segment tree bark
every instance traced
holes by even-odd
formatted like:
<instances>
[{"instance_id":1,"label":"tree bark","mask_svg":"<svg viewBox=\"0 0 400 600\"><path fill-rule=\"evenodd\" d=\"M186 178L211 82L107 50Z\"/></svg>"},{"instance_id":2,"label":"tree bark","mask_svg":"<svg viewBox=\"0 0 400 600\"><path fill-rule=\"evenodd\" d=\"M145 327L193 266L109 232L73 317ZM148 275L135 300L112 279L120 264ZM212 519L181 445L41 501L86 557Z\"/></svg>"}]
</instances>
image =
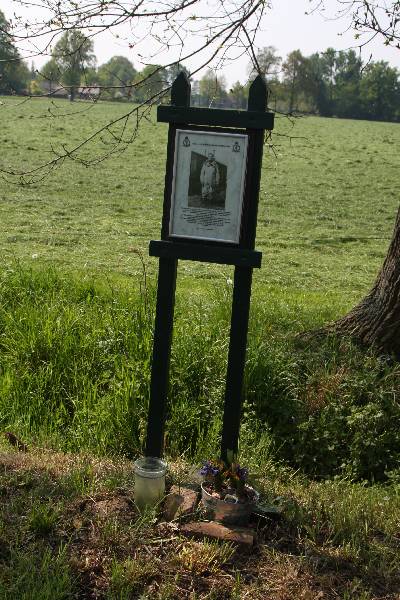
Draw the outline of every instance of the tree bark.
<instances>
[{"instance_id":1,"label":"tree bark","mask_svg":"<svg viewBox=\"0 0 400 600\"><path fill-rule=\"evenodd\" d=\"M374 347L378 350L400 357L400 207L396 219L393 235L384 263L370 292L346 315L328 327L327 330L340 334L348 335L364 346Z\"/></svg>"}]
</instances>

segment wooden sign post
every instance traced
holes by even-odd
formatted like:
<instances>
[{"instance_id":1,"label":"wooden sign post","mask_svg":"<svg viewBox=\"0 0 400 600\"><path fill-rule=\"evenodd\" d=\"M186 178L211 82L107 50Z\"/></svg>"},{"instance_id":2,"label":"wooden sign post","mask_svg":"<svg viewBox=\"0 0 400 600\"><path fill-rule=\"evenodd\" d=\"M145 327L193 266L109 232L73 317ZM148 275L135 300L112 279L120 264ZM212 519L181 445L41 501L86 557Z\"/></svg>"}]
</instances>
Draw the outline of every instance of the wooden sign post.
<instances>
[{"instance_id":1,"label":"wooden sign post","mask_svg":"<svg viewBox=\"0 0 400 600\"><path fill-rule=\"evenodd\" d=\"M267 89L263 78L259 75L250 86L247 111L198 108L190 107L190 84L184 73L180 73L171 89L171 105L158 106L157 120L169 123L164 202L161 241L150 241L149 254L159 258L159 270L146 450L146 456L161 457L163 452L164 430L165 424L178 259L210 262L235 266L233 298L221 448L221 458L227 460L228 452L237 453L242 403L242 393L253 268L261 267L261 252L254 251L264 137L264 130L273 130L274 114L266 111Z\"/></svg>"}]
</instances>

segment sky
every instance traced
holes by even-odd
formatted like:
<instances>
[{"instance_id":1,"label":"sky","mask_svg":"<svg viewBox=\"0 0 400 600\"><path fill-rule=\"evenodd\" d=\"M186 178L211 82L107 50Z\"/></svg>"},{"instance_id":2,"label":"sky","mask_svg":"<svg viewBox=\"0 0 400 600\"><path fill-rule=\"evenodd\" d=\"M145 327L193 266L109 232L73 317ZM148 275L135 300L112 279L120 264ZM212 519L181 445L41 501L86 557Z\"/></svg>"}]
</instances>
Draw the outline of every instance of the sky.
<instances>
[{"instance_id":1,"label":"sky","mask_svg":"<svg viewBox=\"0 0 400 600\"><path fill-rule=\"evenodd\" d=\"M324 50L331 46L338 50L356 47L357 42L354 37L354 31L347 31L348 21L333 19L337 5L337 0L326 0L327 10L325 16L315 13L307 16L306 12L309 8L309 0L274 0L271 9L266 12L262 28L256 41L257 47L275 46L279 55L284 57L293 50L298 49L305 55ZM127 56L139 71L143 66L135 50L130 49L125 42L106 33L97 37L94 46L94 51L97 57L98 64L102 64L114 55L122 55ZM372 56L372 60L383 60L400 69L400 50L384 46L382 41L375 40L365 46L362 50L362 56L366 62ZM226 66L223 71L229 85L238 80L245 83L247 77L248 57L242 57L233 64ZM11 0L0 0L0 8L5 14L7 18L11 18L16 10L20 15L29 16L29 10L21 7ZM39 69L49 57L39 57L34 59L35 65ZM161 62L162 56L156 62ZM194 67L189 63L189 69Z\"/></svg>"}]
</instances>

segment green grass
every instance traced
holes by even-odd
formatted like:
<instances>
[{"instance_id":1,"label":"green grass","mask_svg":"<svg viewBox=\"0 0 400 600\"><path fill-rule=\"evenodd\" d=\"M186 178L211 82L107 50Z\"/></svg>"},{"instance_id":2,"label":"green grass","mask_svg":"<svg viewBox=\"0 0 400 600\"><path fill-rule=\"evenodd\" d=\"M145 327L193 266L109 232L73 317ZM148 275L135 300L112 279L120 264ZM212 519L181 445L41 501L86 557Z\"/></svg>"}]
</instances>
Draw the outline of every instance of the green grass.
<instances>
[{"instance_id":1,"label":"green grass","mask_svg":"<svg viewBox=\"0 0 400 600\"><path fill-rule=\"evenodd\" d=\"M326 339L323 343L303 343L295 336L344 314L370 286L386 252L397 207L394 151L400 140L400 125L310 118L298 120L293 128L287 119L278 119L273 151L265 149L256 247L263 251L263 268L255 273L249 334L240 455L256 475L265 502L280 497L286 508L285 523L267 528L257 555L243 559L208 545L185 544L168 534L149 560L146 545L160 539L159 531L125 510L104 522L81 506L95 496L94 504L119 497L121 487L131 494L131 471L110 465L100 473L93 458L39 452L30 459L1 458L0 600L81 597L87 587L103 598L294 598L323 598L395 599L399 589L398 572L400 422L399 365L353 347L347 340ZM142 452L147 413L157 261L147 257L148 240L159 238L165 161L166 127L145 121L137 141L124 152L90 169L69 161L36 185L21 187L8 180L0 180L0 430L14 432L34 448L50 447L68 452L133 457ZM179 271L166 441L167 458L184 465L218 453L229 329L232 268L181 261ZM126 107L105 102L81 113L86 104L3 98L0 107L1 168L29 169L47 159L51 145L74 144ZM97 140L89 151L102 151L102 142ZM159 565L168 565L161 578Z\"/></svg>"},{"instance_id":2,"label":"green grass","mask_svg":"<svg viewBox=\"0 0 400 600\"><path fill-rule=\"evenodd\" d=\"M0 292L0 343L2 355L0 378L0 423L3 428L64 449L135 454L142 449L146 425L151 357L156 261L145 256L148 240L159 237L165 156L166 128L148 119L142 123L139 137L125 152L89 169L69 160L36 185L22 187L3 180L1 195L2 286ZM270 430L278 455L315 476L345 475L358 479L380 480L397 477L399 408L397 398L397 369L336 340L328 340L320 347L300 346L295 335L342 315L369 287L384 255L395 214L394 163L390 153L400 137L399 125L303 117L293 125L286 119L278 119L273 150L266 148L262 179L257 247L264 251L264 267L255 273L246 373L245 401L254 423ZM166 447L171 455L199 456L209 448L217 448L222 409L229 328L232 271L228 267L182 261L179 272ZM15 169L37 167L62 143L73 145L110 119L123 113L127 106L109 103L89 104L5 98L0 108L4 149L2 164ZM86 152L102 152L106 139L96 140Z\"/></svg>"},{"instance_id":3,"label":"green grass","mask_svg":"<svg viewBox=\"0 0 400 600\"><path fill-rule=\"evenodd\" d=\"M396 124L317 118L301 118L292 127L286 118L278 118L273 142L276 155L266 147L261 187L257 247L264 252L263 268L255 273L255 285L267 293L265 286L345 295L349 304L362 294L371 283L384 255L392 228L398 201L395 184L397 168L393 153L400 140L400 127ZM49 264L86 274L116 273L129 278L140 271L140 266L129 248L139 248L146 256L149 239L159 239L166 150L166 126L155 122L155 116L151 122L143 121L138 139L121 155L117 155L89 169L69 161L39 184L23 188L2 182L0 189L0 242L2 262L7 265L16 257L28 263ZM82 112L88 104L36 99L21 104L19 99L3 98L0 108L0 139L2 150L0 166L19 170L40 165L51 156L51 146L58 150L63 142L70 147L110 119L125 112L126 105L102 103ZM208 264L182 263L178 277L184 288L195 285L206 290L205 280L212 280L216 286L231 269ZM91 144L88 153L101 152L105 146L99 140ZM154 275L156 260L148 259L150 271Z\"/></svg>"},{"instance_id":4,"label":"green grass","mask_svg":"<svg viewBox=\"0 0 400 600\"><path fill-rule=\"evenodd\" d=\"M53 270L28 271L16 263L13 271L3 273L0 295L0 347L2 358L0 377L0 428L14 432L32 442L75 451L86 449L99 453L136 455L142 451L146 426L151 362L154 295L152 288L142 286L141 292L78 280ZM364 353L345 341L330 339L305 346L297 340L296 334L334 316L334 307L307 303L303 298L270 292L267 299L255 295L250 326L244 394L246 406L242 430L257 431L258 438L247 441L243 434L241 452L257 443L274 445L278 457L316 477L344 476L377 481L399 478L400 408L398 402L398 365L387 364L378 357ZM224 288L200 301L197 294L189 291L178 299L176 314L170 378L170 399L166 432L166 450L172 458L183 455L196 459L217 452L224 394L229 326L231 286L226 283Z\"/></svg>"}]
</instances>

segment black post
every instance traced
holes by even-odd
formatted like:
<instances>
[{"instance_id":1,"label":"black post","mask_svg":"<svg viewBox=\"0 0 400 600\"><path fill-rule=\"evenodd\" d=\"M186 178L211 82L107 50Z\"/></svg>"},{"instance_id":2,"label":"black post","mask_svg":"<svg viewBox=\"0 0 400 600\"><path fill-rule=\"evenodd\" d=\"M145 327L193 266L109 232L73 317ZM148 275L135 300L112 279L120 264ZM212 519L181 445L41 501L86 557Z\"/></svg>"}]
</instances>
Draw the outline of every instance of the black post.
<instances>
[{"instance_id":1,"label":"black post","mask_svg":"<svg viewBox=\"0 0 400 600\"><path fill-rule=\"evenodd\" d=\"M246 351L252 276L252 267L235 267L230 337L224 412L221 445L221 457L225 462L229 462L228 451L237 453L240 424L242 403L242 392Z\"/></svg>"},{"instance_id":2,"label":"black post","mask_svg":"<svg viewBox=\"0 0 400 600\"><path fill-rule=\"evenodd\" d=\"M234 282L228 362L221 446L221 457L224 461L229 462L229 452L236 454L238 447L242 402L242 393L246 352L252 277L252 267L235 266ZM242 236L241 245L253 249L255 244L259 192L261 172L264 135L263 129L247 130L253 138L252 153L249 157L247 167L248 173L246 194L248 210L245 217L244 232L245 238ZM252 84L249 91L248 110L265 111L267 103L267 88L263 78L259 75Z\"/></svg>"},{"instance_id":3,"label":"black post","mask_svg":"<svg viewBox=\"0 0 400 600\"><path fill-rule=\"evenodd\" d=\"M161 457L163 453L165 423L169 376L169 369L172 338L177 270L177 258L159 258L159 268L156 311L153 350L150 396L145 456ZM171 105L186 107L190 105L190 85L186 75L182 72L174 81L171 91ZM170 125L168 146L174 145L174 129ZM170 170L167 164L166 179L170 176ZM169 157L173 154L168 152Z\"/></svg>"},{"instance_id":4,"label":"black post","mask_svg":"<svg viewBox=\"0 0 400 600\"><path fill-rule=\"evenodd\" d=\"M146 456L161 457L163 453L164 430L168 389L170 356L172 339L176 281L177 273L177 259L159 258L159 271L154 336L151 381L146 448Z\"/></svg>"}]
</instances>

